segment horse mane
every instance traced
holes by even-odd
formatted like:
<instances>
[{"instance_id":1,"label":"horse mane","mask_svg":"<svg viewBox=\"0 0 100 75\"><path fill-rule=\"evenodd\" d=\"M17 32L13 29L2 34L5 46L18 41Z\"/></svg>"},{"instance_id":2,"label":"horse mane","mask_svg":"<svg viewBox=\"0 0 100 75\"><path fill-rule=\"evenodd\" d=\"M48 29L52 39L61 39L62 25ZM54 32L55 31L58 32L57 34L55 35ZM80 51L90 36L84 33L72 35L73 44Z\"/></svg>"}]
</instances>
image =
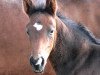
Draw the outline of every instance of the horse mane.
<instances>
[{"instance_id":1,"label":"horse mane","mask_svg":"<svg viewBox=\"0 0 100 75\"><path fill-rule=\"evenodd\" d=\"M87 36L88 36L91 41L96 44L100 45L100 40L96 38L90 30L84 25L80 23L77 23L68 18L64 16L59 12L57 12L57 15L60 19L65 25L68 25L72 27L76 27Z\"/></svg>"},{"instance_id":2,"label":"horse mane","mask_svg":"<svg viewBox=\"0 0 100 75\"><path fill-rule=\"evenodd\" d=\"M94 35L87 27L80 23L78 23L79 29L87 35L91 40L93 42L96 44L100 45L100 40L95 37Z\"/></svg>"}]
</instances>

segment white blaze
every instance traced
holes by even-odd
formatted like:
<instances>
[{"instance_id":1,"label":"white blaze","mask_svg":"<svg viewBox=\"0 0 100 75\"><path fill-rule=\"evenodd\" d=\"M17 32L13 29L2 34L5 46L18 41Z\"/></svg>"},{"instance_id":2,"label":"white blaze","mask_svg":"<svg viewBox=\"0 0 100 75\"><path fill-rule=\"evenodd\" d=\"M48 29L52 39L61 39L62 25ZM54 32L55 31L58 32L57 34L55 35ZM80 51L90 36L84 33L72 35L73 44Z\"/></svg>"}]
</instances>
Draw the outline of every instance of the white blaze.
<instances>
[{"instance_id":1,"label":"white blaze","mask_svg":"<svg viewBox=\"0 0 100 75\"><path fill-rule=\"evenodd\" d=\"M37 31L40 31L43 27L44 26L38 23L36 23L32 26L35 27Z\"/></svg>"}]
</instances>

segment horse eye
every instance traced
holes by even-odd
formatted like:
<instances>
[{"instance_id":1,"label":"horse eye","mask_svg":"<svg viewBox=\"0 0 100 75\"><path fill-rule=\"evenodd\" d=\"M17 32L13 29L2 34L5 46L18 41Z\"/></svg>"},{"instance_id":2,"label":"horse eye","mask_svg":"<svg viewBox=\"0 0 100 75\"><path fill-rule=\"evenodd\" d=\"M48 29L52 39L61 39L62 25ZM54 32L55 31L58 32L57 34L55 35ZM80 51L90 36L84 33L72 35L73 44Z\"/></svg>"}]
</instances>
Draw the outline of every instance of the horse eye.
<instances>
[{"instance_id":1,"label":"horse eye","mask_svg":"<svg viewBox=\"0 0 100 75\"><path fill-rule=\"evenodd\" d=\"M51 30L50 33L53 33L55 31Z\"/></svg>"},{"instance_id":2,"label":"horse eye","mask_svg":"<svg viewBox=\"0 0 100 75\"><path fill-rule=\"evenodd\" d=\"M29 34L29 32L27 31L28 36Z\"/></svg>"},{"instance_id":3,"label":"horse eye","mask_svg":"<svg viewBox=\"0 0 100 75\"><path fill-rule=\"evenodd\" d=\"M50 30L49 34L50 33L51 36L54 32L54 30Z\"/></svg>"},{"instance_id":4,"label":"horse eye","mask_svg":"<svg viewBox=\"0 0 100 75\"><path fill-rule=\"evenodd\" d=\"M29 36L29 30L27 28L26 32Z\"/></svg>"}]
</instances>

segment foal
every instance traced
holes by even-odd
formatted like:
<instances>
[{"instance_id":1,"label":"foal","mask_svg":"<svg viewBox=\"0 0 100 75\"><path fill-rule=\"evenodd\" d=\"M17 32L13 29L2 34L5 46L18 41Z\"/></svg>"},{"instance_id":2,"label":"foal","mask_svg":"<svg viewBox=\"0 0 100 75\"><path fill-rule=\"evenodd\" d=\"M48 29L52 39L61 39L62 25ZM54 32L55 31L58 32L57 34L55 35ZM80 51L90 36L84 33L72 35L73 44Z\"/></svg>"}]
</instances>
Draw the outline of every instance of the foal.
<instances>
[{"instance_id":1,"label":"foal","mask_svg":"<svg viewBox=\"0 0 100 75\"><path fill-rule=\"evenodd\" d=\"M58 13L58 18L56 15L57 5L56 0L41 0L38 5L38 1L40 0L25 0L24 3L25 10L28 15L30 19L30 21L27 26L27 32L31 43L32 51L30 59L30 63L32 66L34 71L39 73L43 72L48 58L49 58L55 70L57 75L99 75L100 71L100 58L99 60L100 54L100 43L85 27L76 23L64 17Z\"/></svg>"}]
</instances>

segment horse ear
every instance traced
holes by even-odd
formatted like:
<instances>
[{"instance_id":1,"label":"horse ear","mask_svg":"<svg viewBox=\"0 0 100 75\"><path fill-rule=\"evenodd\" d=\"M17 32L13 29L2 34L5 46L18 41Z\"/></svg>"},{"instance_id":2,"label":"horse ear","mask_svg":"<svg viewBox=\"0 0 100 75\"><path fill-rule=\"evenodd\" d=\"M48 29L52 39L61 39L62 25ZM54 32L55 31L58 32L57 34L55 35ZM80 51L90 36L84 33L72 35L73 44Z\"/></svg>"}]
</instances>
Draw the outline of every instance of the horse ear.
<instances>
[{"instance_id":1,"label":"horse ear","mask_svg":"<svg viewBox=\"0 0 100 75\"><path fill-rule=\"evenodd\" d=\"M30 0L23 0L24 11L28 14L29 17L31 15L31 11L33 8L32 1Z\"/></svg>"},{"instance_id":2,"label":"horse ear","mask_svg":"<svg viewBox=\"0 0 100 75\"><path fill-rule=\"evenodd\" d=\"M47 12L52 15L55 15L56 13L57 8L57 4L56 0L47 0L46 3L46 12Z\"/></svg>"},{"instance_id":3,"label":"horse ear","mask_svg":"<svg viewBox=\"0 0 100 75\"><path fill-rule=\"evenodd\" d=\"M55 15L56 13L57 8L57 4L56 0L23 0L24 9L25 11L29 16L33 14L31 13L35 12L32 10L37 9L42 9L43 10L52 15ZM46 5L45 3L46 1ZM45 9L46 10L44 10L44 9Z\"/></svg>"}]
</instances>

